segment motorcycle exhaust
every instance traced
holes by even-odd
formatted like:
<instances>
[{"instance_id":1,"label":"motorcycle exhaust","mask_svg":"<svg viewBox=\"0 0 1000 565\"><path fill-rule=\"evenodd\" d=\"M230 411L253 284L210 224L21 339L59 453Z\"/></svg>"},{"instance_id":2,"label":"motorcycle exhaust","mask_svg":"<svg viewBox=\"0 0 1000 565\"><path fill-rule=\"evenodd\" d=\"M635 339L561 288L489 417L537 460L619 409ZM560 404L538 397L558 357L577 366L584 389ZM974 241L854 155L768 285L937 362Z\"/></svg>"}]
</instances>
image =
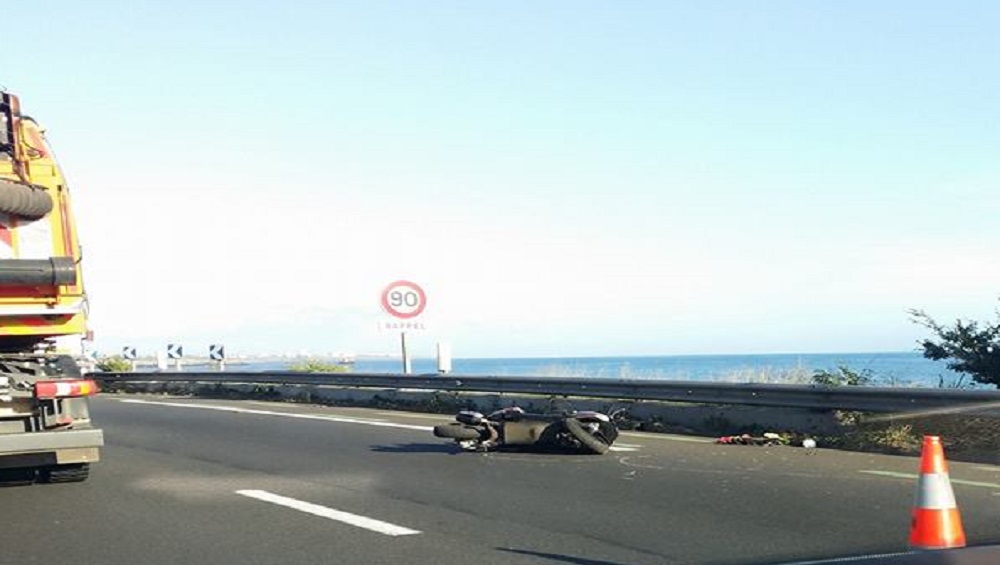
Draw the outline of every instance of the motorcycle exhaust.
<instances>
[{"instance_id":1,"label":"motorcycle exhaust","mask_svg":"<svg viewBox=\"0 0 1000 565\"><path fill-rule=\"evenodd\" d=\"M471 411L461 411L456 416L457 421L467 425L476 426L481 425L485 417L482 413Z\"/></svg>"}]
</instances>

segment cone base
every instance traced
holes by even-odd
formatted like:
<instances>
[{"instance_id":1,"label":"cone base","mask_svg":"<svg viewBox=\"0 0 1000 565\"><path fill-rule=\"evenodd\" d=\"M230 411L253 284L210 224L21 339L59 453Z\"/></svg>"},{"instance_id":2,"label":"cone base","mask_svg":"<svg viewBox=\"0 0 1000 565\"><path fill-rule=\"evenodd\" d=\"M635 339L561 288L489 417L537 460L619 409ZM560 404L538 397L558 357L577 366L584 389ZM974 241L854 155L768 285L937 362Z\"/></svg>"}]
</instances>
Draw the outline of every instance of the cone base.
<instances>
[{"instance_id":1,"label":"cone base","mask_svg":"<svg viewBox=\"0 0 1000 565\"><path fill-rule=\"evenodd\" d=\"M909 544L912 549L924 549L931 550L963 547L967 544L959 513L957 508L943 509L929 509L915 508L912 515L912 523Z\"/></svg>"}]
</instances>

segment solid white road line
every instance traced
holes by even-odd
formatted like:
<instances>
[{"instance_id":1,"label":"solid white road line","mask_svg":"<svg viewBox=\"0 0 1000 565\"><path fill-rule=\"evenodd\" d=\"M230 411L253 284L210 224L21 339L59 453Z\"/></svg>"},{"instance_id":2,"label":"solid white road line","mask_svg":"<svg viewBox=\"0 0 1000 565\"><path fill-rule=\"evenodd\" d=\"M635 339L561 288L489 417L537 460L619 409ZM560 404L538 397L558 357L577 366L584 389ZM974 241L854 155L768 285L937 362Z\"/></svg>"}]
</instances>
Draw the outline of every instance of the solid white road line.
<instances>
[{"instance_id":1,"label":"solid white road line","mask_svg":"<svg viewBox=\"0 0 1000 565\"><path fill-rule=\"evenodd\" d=\"M403 412L398 412L380 411L375 414L396 417L434 420L444 422L453 421L454 419L453 415L431 414L419 414Z\"/></svg>"},{"instance_id":2,"label":"solid white road line","mask_svg":"<svg viewBox=\"0 0 1000 565\"><path fill-rule=\"evenodd\" d=\"M238 490L236 494L297 510L306 513L340 522L390 536L399 536L420 534L420 531L407 528L386 522L350 513L337 510L260 490Z\"/></svg>"},{"instance_id":3,"label":"solid white road line","mask_svg":"<svg viewBox=\"0 0 1000 565\"><path fill-rule=\"evenodd\" d=\"M879 559L881 560L901 556L914 555L918 552L901 552L897 553L889 553L854 556L839 558L825 559L819 560L801 561L782 564L785 565L828 565L832 563L849 563L864 560Z\"/></svg>"},{"instance_id":4,"label":"solid white road line","mask_svg":"<svg viewBox=\"0 0 1000 565\"><path fill-rule=\"evenodd\" d=\"M142 400L138 399L117 399L121 403L152 405L207 410L245 414L284 417L288 418L368 425L372 426L414 430L423 432L432 431L432 427L372 420L335 416L330 416L311 414L304 414L243 408L217 405Z\"/></svg>"},{"instance_id":5,"label":"solid white road line","mask_svg":"<svg viewBox=\"0 0 1000 565\"><path fill-rule=\"evenodd\" d=\"M632 452L637 451L642 447L636 444L620 443L616 443L610 447L610 451L621 452Z\"/></svg>"},{"instance_id":6,"label":"solid white road line","mask_svg":"<svg viewBox=\"0 0 1000 565\"><path fill-rule=\"evenodd\" d=\"M175 402L153 401L137 399L115 399L119 402L125 403L209 410L234 413L283 417L290 418L356 424L422 431L432 431L434 427L355 418L309 414L303 414L217 405ZM630 452L637 451L641 446L634 444L623 444L619 443L611 447L610 451L623 452Z\"/></svg>"},{"instance_id":7,"label":"solid white road line","mask_svg":"<svg viewBox=\"0 0 1000 565\"><path fill-rule=\"evenodd\" d=\"M624 437L663 440L696 443L712 443L716 440L710 438L686 436L670 434L661 434L653 432L622 432L620 435Z\"/></svg>"}]
</instances>

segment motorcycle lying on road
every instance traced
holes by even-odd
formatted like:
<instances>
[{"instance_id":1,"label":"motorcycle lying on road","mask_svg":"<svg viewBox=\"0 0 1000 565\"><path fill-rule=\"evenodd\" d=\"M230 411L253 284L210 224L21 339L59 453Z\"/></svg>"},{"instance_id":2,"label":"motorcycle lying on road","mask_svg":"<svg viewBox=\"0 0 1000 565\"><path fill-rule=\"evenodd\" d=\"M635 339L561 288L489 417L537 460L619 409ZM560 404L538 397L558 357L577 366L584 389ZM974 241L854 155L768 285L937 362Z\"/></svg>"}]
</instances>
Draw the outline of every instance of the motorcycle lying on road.
<instances>
[{"instance_id":1,"label":"motorcycle lying on road","mask_svg":"<svg viewBox=\"0 0 1000 565\"><path fill-rule=\"evenodd\" d=\"M454 439L463 450L483 452L502 447L515 446L564 451L571 451L600 454L606 453L618 436L618 430L611 416L598 412L590 411L572 412L564 414L541 414L529 413L518 407L508 407L486 415L472 411L463 411L456 415L456 422L434 426L435 437Z\"/></svg>"}]
</instances>

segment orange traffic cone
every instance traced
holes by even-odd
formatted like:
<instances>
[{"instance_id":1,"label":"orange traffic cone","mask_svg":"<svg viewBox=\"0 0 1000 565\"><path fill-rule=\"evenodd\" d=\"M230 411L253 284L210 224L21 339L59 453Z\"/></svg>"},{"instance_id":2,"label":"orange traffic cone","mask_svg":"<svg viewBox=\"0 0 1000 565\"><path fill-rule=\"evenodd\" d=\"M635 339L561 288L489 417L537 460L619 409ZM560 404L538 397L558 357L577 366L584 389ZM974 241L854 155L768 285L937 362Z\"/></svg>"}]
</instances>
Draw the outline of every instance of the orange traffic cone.
<instances>
[{"instance_id":1,"label":"orange traffic cone","mask_svg":"<svg viewBox=\"0 0 1000 565\"><path fill-rule=\"evenodd\" d=\"M912 516L909 544L912 549L939 549L965 547L966 539L950 482L942 445L939 436L924 436L920 465L920 474Z\"/></svg>"}]
</instances>

